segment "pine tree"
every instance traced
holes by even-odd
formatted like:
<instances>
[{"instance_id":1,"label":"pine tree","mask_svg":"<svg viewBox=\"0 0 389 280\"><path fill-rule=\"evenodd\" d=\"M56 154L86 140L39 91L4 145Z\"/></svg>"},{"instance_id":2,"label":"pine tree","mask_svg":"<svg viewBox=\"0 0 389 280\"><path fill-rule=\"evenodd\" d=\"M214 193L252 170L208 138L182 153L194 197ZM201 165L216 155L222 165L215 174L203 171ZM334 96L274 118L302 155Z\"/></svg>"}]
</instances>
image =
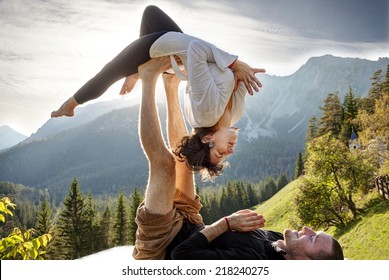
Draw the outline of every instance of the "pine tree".
<instances>
[{"instance_id":1,"label":"pine tree","mask_svg":"<svg viewBox=\"0 0 389 280\"><path fill-rule=\"evenodd\" d=\"M220 199L220 214L221 216L225 216L230 214L232 213L234 209L233 202L231 199L232 195L231 194L231 189L229 188L230 184L230 182L228 182L228 186L223 187Z\"/></svg>"},{"instance_id":2,"label":"pine tree","mask_svg":"<svg viewBox=\"0 0 389 280\"><path fill-rule=\"evenodd\" d=\"M137 210L143 199L142 195L138 189L139 188L135 188L131 197L130 204L129 224L129 242L134 245L136 238L136 232L138 227L135 221Z\"/></svg>"},{"instance_id":3,"label":"pine tree","mask_svg":"<svg viewBox=\"0 0 389 280\"><path fill-rule=\"evenodd\" d=\"M209 197L209 220L207 221L204 220L205 225L206 224L210 224L219 219L222 217L220 203L220 199L217 198L216 193L215 193Z\"/></svg>"},{"instance_id":4,"label":"pine tree","mask_svg":"<svg viewBox=\"0 0 389 280\"><path fill-rule=\"evenodd\" d=\"M87 199L86 201L84 215L85 213L85 233L86 237L84 241L85 247L85 255L88 255L93 253L96 252L97 242L97 226L95 221L96 215L96 210L93 203L93 198L92 194L89 194Z\"/></svg>"},{"instance_id":5,"label":"pine tree","mask_svg":"<svg viewBox=\"0 0 389 280\"><path fill-rule=\"evenodd\" d=\"M200 198L202 205L202 206L199 213L202 217L204 223L207 224L212 223L210 208L210 202L209 197L205 197L201 192L197 192L200 197Z\"/></svg>"},{"instance_id":6,"label":"pine tree","mask_svg":"<svg viewBox=\"0 0 389 280\"><path fill-rule=\"evenodd\" d=\"M38 215L36 228L38 235L42 235L47 233L51 233L52 227L52 214L49 202L46 198L44 198L40 205Z\"/></svg>"},{"instance_id":7,"label":"pine tree","mask_svg":"<svg viewBox=\"0 0 389 280\"><path fill-rule=\"evenodd\" d=\"M382 84L382 90L381 94L384 95L382 96L389 95L389 64L388 64L386 73L384 82Z\"/></svg>"},{"instance_id":8,"label":"pine tree","mask_svg":"<svg viewBox=\"0 0 389 280\"><path fill-rule=\"evenodd\" d=\"M314 139L317 135L318 131L318 127L317 120L316 116L312 116L309 121L308 127L306 135L306 142L308 142L312 139Z\"/></svg>"},{"instance_id":9,"label":"pine tree","mask_svg":"<svg viewBox=\"0 0 389 280\"><path fill-rule=\"evenodd\" d=\"M353 122L356 117L358 113L358 104L357 99L356 99L352 90L351 86L350 86L348 91L345 96L343 105L342 116L342 125L341 129L340 138L343 142L347 143L349 141L352 130L356 131L357 129L353 123Z\"/></svg>"},{"instance_id":10,"label":"pine tree","mask_svg":"<svg viewBox=\"0 0 389 280\"><path fill-rule=\"evenodd\" d=\"M104 212L100 222L100 243L99 250L104 250L112 247L111 236L112 229L111 228L111 222L112 224L111 217L111 212L107 205Z\"/></svg>"},{"instance_id":11,"label":"pine tree","mask_svg":"<svg viewBox=\"0 0 389 280\"><path fill-rule=\"evenodd\" d=\"M301 152L299 152L298 157L296 162L295 175L295 179L296 179L302 175L303 175L304 166L303 157Z\"/></svg>"},{"instance_id":12,"label":"pine tree","mask_svg":"<svg viewBox=\"0 0 389 280\"><path fill-rule=\"evenodd\" d=\"M279 177L277 181L277 192L281 190L283 188L289 183L289 180L286 174L284 173L282 173Z\"/></svg>"},{"instance_id":13,"label":"pine tree","mask_svg":"<svg viewBox=\"0 0 389 280\"><path fill-rule=\"evenodd\" d=\"M84 211L85 211L85 204L83 195L81 192L77 179L74 178L69 189L69 192L63 203L63 208L59 214L58 223L58 233L57 237L60 241L60 247L62 244L62 248L63 257L66 259L76 259L85 255L85 251L86 223Z\"/></svg>"},{"instance_id":14,"label":"pine tree","mask_svg":"<svg viewBox=\"0 0 389 280\"><path fill-rule=\"evenodd\" d=\"M253 183L248 183L246 187L246 191L249 203L249 207L251 207L258 204L258 199L257 195L254 190L252 184Z\"/></svg>"},{"instance_id":15,"label":"pine tree","mask_svg":"<svg viewBox=\"0 0 389 280\"><path fill-rule=\"evenodd\" d=\"M366 111L370 114L374 113L374 109L376 102L382 95L382 89L384 85L384 83L382 83L382 70L380 69L375 72L371 78L372 82L371 87L367 96L368 97L364 99L363 107L362 109Z\"/></svg>"},{"instance_id":16,"label":"pine tree","mask_svg":"<svg viewBox=\"0 0 389 280\"><path fill-rule=\"evenodd\" d=\"M128 213L123 193L121 192L119 195L117 202L115 213L115 217L113 227L113 242L115 246L120 246L127 245L128 243Z\"/></svg>"},{"instance_id":17,"label":"pine tree","mask_svg":"<svg viewBox=\"0 0 389 280\"><path fill-rule=\"evenodd\" d=\"M324 101L324 106L319 108L324 112L322 116L319 120L319 130L317 136L321 136L330 133L334 137L338 137L340 132L341 126L342 108L339 97L339 95L336 91L336 93L330 93Z\"/></svg>"},{"instance_id":18,"label":"pine tree","mask_svg":"<svg viewBox=\"0 0 389 280\"><path fill-rule=\"evenodd\" d=\"M234 202L235 206L234 212L239 210L248 208L249 206L248 197L242 182L240 181L237 182L236 181L234 185L235 187L234 197L235 203Z\"/></svg>"},{"instance_id":19,"label":"pine tree","mask_svg":"<svg viewBox=\"0 0 389 280\"><path fill-rule=\"evenodd\" d=\"M272 176L268 176L261 187L260 194L260 201L265 201L272 197L277 191L277 186L275 181L273 177Z\"/></svg>"}]
</instances>

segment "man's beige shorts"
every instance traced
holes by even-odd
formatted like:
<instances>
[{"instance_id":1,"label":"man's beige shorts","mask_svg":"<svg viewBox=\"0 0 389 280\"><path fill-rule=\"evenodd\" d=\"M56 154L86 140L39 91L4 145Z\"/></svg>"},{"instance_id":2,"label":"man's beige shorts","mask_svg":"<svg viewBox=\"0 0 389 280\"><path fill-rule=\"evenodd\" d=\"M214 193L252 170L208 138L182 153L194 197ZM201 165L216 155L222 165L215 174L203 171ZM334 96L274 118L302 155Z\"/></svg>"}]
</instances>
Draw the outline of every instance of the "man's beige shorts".
<instances>
[{"instance_id":1,"label":"man's beige shorts","mask_svg":"<svg viewBox=\"0 0 389 280\"><path fill-rule=\"evenodd\" d=\"M133 252L133 257L136 259L151 259L156 260L165 259L165 252L167 247L180 230L184 221L187 221L194 224L203 224L202 218L199 212L202 206L198 195L194 200L189 198L183 193L177 190L174 199L174 206L172 210L166 214L162 215L148 212L143 203L138 207L137 216L135 220L138 226L135 245Z\"/></svg>"}]
</instances>

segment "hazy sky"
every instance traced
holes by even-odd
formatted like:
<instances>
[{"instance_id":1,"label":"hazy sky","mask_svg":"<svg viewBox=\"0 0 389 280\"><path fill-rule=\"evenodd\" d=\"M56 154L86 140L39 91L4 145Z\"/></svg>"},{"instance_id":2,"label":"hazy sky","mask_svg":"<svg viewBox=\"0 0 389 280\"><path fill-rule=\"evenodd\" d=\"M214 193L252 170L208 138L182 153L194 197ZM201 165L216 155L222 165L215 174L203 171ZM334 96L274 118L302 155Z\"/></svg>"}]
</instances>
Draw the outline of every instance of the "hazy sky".
<instances>
[{"instance_id":1,"label":"hazy sky","mask_svg":"<svg viewBox=\"0 0 389 280\"><path fill-rule=\"evenodd\" d=\"M347 57L357 57L376 60L380 57L389 56L389 0L237 0L160 1L100 0L0 0L0 125L7 125L28 136L36 131L49 117L51 112L70 96L130 42L138 37L141 13L148 4L154 4L160 7L176 21L186 33L202 38L233 54L237 54L244 61L255 67L266 68L268 74L283 76L292 74L312 56L320 56L326 54ZM121 85L120 80L99 100L119 98L118 92Z\"/></svg>"}]
</instances>

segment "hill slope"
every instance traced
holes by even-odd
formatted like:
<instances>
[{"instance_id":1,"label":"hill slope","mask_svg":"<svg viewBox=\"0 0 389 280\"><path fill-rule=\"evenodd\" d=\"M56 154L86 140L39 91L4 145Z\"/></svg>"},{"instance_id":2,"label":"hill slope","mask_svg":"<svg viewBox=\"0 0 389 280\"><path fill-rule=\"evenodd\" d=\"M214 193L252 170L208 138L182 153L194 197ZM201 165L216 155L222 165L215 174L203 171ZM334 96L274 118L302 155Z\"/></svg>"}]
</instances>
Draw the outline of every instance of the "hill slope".
<instances>
[{"instance_id":1,"label":"hill slope","mask_svg":"<svg viewBox=\"0 0 389 280\"><path fill-rule=\"evenodd\" d=\"M369 209L365 215L350 225L349 228L336 235L344 250L345 258L352 260L389 260L389 222L389 201L383 201ZM262 204L257 206L254 210L259 213L263 214L266 220L266 228L282 232L285 228L302 229L297 224L297 219L293 204L293 199L298 190L298 180L295 180L286 186L269 200Z\"/></svg>"}]
</instances>

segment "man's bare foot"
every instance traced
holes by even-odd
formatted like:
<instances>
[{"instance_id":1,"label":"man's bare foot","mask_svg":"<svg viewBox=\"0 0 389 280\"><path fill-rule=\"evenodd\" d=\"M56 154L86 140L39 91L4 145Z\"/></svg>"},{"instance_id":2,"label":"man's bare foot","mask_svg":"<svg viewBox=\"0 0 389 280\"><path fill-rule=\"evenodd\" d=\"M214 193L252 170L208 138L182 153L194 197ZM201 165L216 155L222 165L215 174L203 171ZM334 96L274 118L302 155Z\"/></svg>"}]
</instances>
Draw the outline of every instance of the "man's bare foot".
<instances>
[{"instance_id":1,"label":"man's bare foot","mask_svg":"<svg viewBox=\"0 0 389 280\"><path fill-rule=\"evenodd\" d=\"M65 116L71 117L74 116L74 111L75 107L79 105L77 101L75 100L74 96L73 96L66 101L65 101L57 111L53 111L51 114L51 118Z\"/></svg>"},{"instance_id":2,"label":"man's bare foot","mask_svg":"<svg viewBox=\"0 0 389 280\"><path fill-rule=\"evenodd\" d=\"M181 79L174 74L171 74L167 72L163 72L162 76L165 88L177 88L179 84L181 81Z\"/></svg>"},{"instance_id":3,"label":"man's bare foot","mask_svg":"<svg viewBox=\"0 0 389 280\"><path fill-rule=\"evenodd\" d=\"M120 91L120 95L124 95L132 91L132 90L135 86L135 85L139 78L139 76L138 72L127 77L126 78L124 82Z\"/></svg>"},{"instance_id":4,"label":"man's bare foot","mask_svg":"<svg viewBox=\"0 0 389 280\"><path fill-rule=\"evenodd\" d=\"M153 58L148 61L148 62L144 63L138 67L138 71L140 79L142 79L143 83L145 79L147 80L151 78L151 79L158 78L159 75L170 68L171 68L170 57L168 56L162 56L164 57Z\"/></svg>"}]
</instances>

